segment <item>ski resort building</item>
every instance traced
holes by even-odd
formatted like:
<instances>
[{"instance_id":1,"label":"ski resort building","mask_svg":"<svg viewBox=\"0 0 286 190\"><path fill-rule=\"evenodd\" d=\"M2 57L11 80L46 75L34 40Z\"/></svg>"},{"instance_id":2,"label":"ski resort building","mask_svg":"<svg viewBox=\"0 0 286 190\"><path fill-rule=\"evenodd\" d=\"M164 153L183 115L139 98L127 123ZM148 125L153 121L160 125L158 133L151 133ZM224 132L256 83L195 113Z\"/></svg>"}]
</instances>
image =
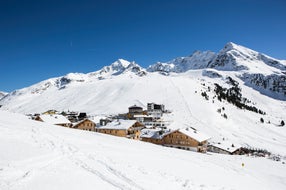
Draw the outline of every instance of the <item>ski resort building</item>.
<instances>
[{"instance_id":1,"label":"ski resort building","mask_svg":"<svg viewBox=\"0 0 286 190\"><path fill-rule=\"evenodd\" d=\"M191 150L199 152L206 152L207 150L207 146L209 137L192 129L189 128L185 129L180 129L171 131L170 129L164 130L160 129L156 128L158 129L146 129L142 130L141 135L140 137L142 141L148 142L165 146L183 149L187 150Z\"/></svg>"},{"instance_id":2,"label":"ski resort building","mask_svg":"<svg viewBox=\"0 0 286 190\"><path fill-rule=\"evenodd\" d=\"M143 124L148 128L150 128L154 126L154 120L152 116L144 115L134 115L134 118L139 122Z\"/></svg>"},{"instance_id":3,"label":"ski resort building","mask_svg":"<svg viewBox=\"0 0 286 190\"><path fill-rule=\"evenodd\" d=\"M128 110L129 110L127 116L128 119L134 119L134 116L137 115L141 115L145 112L143 112L143 108L139 106L134 105L134 106L129 107Z\"/></svg>"},{"instance_id":4,"label":"ski resort building","mask_svg":"<svg viewBox=\"0 0 286 190\"><path fill-rule=\"evenodd\" d=\"M214 143L210 143L208 146L208 151L222 154L226 154L233 155L240 154L242 151L242 147L237 145L235 145L232 143L228 141L221 141L223 142Z\"/></svg>"},{"instance_id":5,"label":"ski resort building","mask_svg":"<svg viewBox=\"0 0 286 190\"><path fill-rule=\"evenodd\" d=\"M153 128L158 127L166 129L168 125L169 126L171 122L172 121L163 120L165 119L161 118L157 119L150 115L134 115L134 118L139 122L145 125L147 129L148 128Z\"/></svg>"},{"instance_id":6,"label":"ski resort building","mask_svg":"<svg viewBox=\"0 0 286 190\"><path fill-rule=\"evenodd\" d=\"M88 119L83 119L85 120L82 120L76 123L72 126L72 128L84 130L91 131L95 131L95 128L96 124L92 121Z\"/></svg>"},{"instance_id":7,"label":"ski resort building","mask_svg":"<svg viewBox=\"0 0 286 190\"><path fill-rule=\"evenodd\" d=\"M144 127L144 125L139 122L135 120L123 120L119 119L106 124L107 125L101 126L103 125L96 126L96 132L107 134L121 137L125 137L131 139L139 139L141 129L145 128Z\"/></svg>"},{"instance_id":8,"label":"ski resort building","mask_svg":"<svg viewBox=\"0 0 286 190\"><path fill-rule=\"evenodd\" d=\"M170 130L172 129L165 130L160 128L156 128L152 129L145 129L141 130L140 140L142 141L151 143L160 145L164 145L163 137L168 134L174 132Z\"/></svg>"},{"instance_id":9,"label":"ski resort building","mask_svg":"<svg viewBox=\"0 0 286 190\"><path fill-rule=\"evenodd\" d=\"M44 115L39 115L35 117L35 120L48 123L50 124L62 126L67 127L71 127L72 125L72 124L65 116L56 114L48 115L50 114L42 114Z\"/></svg>"},{"instance_id":10,"label":"ski resort building","mask_svg":"<svg viewBox=\"0 0 286 190\"><path fill-rule=\"evenodd\" d=\"M74 123L74 122L78 122L87 118L87 114L84 112L68 112L64 114L70 121Z\"/></svg>"},{"instance_id":11,"label":"ski resort building","mask_svg":"<svg viewBox=\"0 0 286 190\"><path fill-rule=\"evenodd\" d=\"M147 109L148 115L150 115L154 118L158 119L162 117L163 113L165 110L165 106L163 104L147 103Z\"/></svg>"}]
</instances>

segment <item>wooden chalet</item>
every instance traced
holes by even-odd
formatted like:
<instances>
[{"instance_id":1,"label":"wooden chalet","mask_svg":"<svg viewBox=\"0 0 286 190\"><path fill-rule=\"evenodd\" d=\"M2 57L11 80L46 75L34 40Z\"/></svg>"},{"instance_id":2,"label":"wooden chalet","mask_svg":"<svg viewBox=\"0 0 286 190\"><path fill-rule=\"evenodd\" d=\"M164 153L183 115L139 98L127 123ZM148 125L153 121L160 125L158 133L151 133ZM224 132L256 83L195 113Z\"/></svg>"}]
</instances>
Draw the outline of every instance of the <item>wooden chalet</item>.
<instances>
[{"instance_id":1,"label":"wooden chalet","mask_svg":"<svg viewBox=\"0 0 286 190\"><path fill-rule=\"evenodd\" d=\"M134 105L134 106L129 107L128 109L127 118L130 119L134 119L135 114L136 115L140 115L144 114L147 115L147 112L146 111L144 112L142 107Z\"/></svg>"},{"instance_id":2,"label":"wooden chalet","mask_svg":"<svg viewBox=\"0 0 286 190\"><path fill-rule=\"evenodd\" d=\"M142 133L140 137L142 141L148 142L165 146L178 148L187 150L191 150L199 152L206 152L207 150L207 145L209 137L192 129L189 128L185 129L180 129L171 131L170 129L160 129L156 128L158 129L146 129L142 130Z\"/></svg>"},{"instance_id":3,"label":"wooden chalet","mask_svg":"<svg viewBox=\"0 0 286 190\"><path fill-rule=\"evenodd\" d=\"M122 137L124 137L132 139L139 139L140 134L140 130L144 128L144 125L135 120L124 120L118 119L120 120L115 120L103 126L102 125L96 126L96 132L107 134Z\"/></svg>"},{"instance_id":4,"label":"wooden chalet","mask_svg":"<svg viewBox=\"0 0 286 190\"><path fill-rule=\"evenodd\" d=\"M48 115L50 114L41 114L43 115L39 115L35 117L35 120L51 124L56 125L67 127L71 127L72 125L72 124L65 116L56 114Z\"/></svg>"},{"instance_id":5,"label":"wooden chalet","mask_svg":"<svg viewBox=\"0 0 286 190\"><path fill-rule=\"evenodd\" d=\"M92 121L88 119L83 119L85 120L82 120L76 123L72 126L72 128L84 130L91 131L95 131L95 128L96 124Z\"/></svg>"},{"instance_id":6,"label":"wooden chalet","mask_svg":"<svg viewBox=\"0 0 286 190\"><path fill-rule=\"evenodd\" d=\"M239 145L235 145L231 142L227 141L220 141L222 142L213 143L215 142L209 143L208 148L207 148L209 152L213 152L222 154L237 155L241 154L242 152L243 151L241 146Z\"/></svg>"}]
</instances>

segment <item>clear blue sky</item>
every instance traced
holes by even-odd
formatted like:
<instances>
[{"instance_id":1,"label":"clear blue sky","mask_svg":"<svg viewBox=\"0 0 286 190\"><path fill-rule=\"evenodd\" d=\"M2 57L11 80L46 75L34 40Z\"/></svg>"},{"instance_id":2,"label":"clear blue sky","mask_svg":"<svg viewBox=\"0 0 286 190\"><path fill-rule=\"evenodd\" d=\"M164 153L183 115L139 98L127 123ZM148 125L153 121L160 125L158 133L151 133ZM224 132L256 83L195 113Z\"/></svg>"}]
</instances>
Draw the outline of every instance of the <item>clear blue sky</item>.
<instances>
[{"instance_id":1,"label":"clear blue sky","mask_svg":"<svg viewBox=\"0 0 286 190\"><path fill-rule=\"evenodd\" d=\"M28 86L48 78L64 75L70 72L92 72L121 58L136 62L145 67L157 61L167 61L176 57L189 55L196 50L206 50L219 51L227 42L231 41L280 59L286 59L286 0L238 0L234 1L228 0L150 0L65 0L0 0L0 73L1 77L0 84L0 91L10 91Z\"/></svg>"}]
</instances>

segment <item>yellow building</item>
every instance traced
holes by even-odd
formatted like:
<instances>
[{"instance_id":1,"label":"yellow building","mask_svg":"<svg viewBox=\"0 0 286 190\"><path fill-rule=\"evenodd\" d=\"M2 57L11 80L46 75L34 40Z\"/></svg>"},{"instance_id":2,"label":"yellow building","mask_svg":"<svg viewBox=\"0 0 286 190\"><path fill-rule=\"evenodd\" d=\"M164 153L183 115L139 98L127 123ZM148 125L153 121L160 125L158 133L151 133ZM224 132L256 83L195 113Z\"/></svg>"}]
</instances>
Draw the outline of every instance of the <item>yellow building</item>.
<instances>
[{"instance_id":1,"label":"yellow building","mask_svg":"<svg viewBox=\"0 0 286 190\"><path fill-rule=\"evenodd\" d=\"M95 131L95 128L96 124L92 121L88 119L84 119L84 120L78 122L73 125L72 128L84 130L91 131Z\"/></svg>"},{"instance_id":2,"label":"yellow building","mask_svg":"<svg viewBox=\"0 0 286 190\"><path fill-rule=\"evenodd\" d=\"M96 132L112 135L116 136L129 138L132 139L139 139L141 129L144 128L144 125L140 123L135 120L125 120L119 119L121 120L116 120L106 124L105 126L100 126L102 125L96 126Z\"/></svg>"},{"instance_id":3,"label":"yellow building","mask_svg":"<svg viewBox=\"0 0 286 190\"><path fill-rule=\"evenodd\" d=\"M201 133L199 133L195 130L189 128L185 129L180 129L171 131L170 129L164 130L160 129L156 128L158 129L146 129L142 130L141 139L143 141L161 145L165 146L178 148L183 149L196 151L201 152L206 152L207 150L207 140L210 138L205 135Z\"/></svg>"}]
</instances>

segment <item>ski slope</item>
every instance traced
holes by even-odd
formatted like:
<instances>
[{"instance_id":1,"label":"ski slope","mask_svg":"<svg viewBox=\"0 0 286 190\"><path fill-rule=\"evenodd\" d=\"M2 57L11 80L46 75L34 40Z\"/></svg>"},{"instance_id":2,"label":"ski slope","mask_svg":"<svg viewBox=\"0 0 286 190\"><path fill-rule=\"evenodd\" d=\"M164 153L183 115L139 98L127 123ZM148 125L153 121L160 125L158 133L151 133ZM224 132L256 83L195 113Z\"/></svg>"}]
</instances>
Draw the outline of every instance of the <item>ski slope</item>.
<instances>
[{"instance_id":1,"label":"ski slope","mask_svg":"<svg viewBox=\"0 0 286 190\"><path fill-rule=\"evenodd\" d=\"M241 84L242 90L242 94L250 100L260 109L264 110L268 114L262 115L249 111L239 109L233 105L223 101L221 102L213 98L215 95L213 91L215 82L224 86L226 85L223 79L212 78L203 75L204 70L196 70L178 74L174 73L168 76L164 76L158 73L148 73L147 76L141 77L131 72L101 80L96 77L90 77L83 82L79 82L73 81L66 85L64 89L59 90L57 86L50 85L47 89L40 91L41 87L46 87L47 82L51 82L52 79L18 91L19 95L13 96L13 101L9 101L9 97L2 101L8 101L1 109L5 109L26 114L31 113L41 113L50 109L55 109L61 111L82 111L92 115L127 113L128 107L135 104L146 108L147 102L153 102L163 104L173 113L164 116L167 121L171 121L170 128L176 129L181 128L192 127L212 137L212 141L219 142L223 139L228 140L236 145L264 149L277 154L286 155L286 132L285 127L279 127L279 122L286 117L285 111L286 107L286 102L273 99L263 95L249 87L243 85L243 81L236 77L235 73L231 72L221 72L222 77L231 76ZM200 94L206 90L210 98L207 100ZM218 113L217 110L222 108L226 109L222 113ZM227 120L221 116L224 112L228 116ZM260 118L264 118L265 123L260 123ZM30 93L35 91L39 93ZM77 81L79 77L75 77Z\"/></svg>"},{"instance_id":2,"label":"ski slope","mask_svg":"<svg viewBox=\"0 0 286 190\"><path fill-rule=\"evenodd\" d=\"M238 189L274 189L281 190L286 188L286 165L266 158L256 158L244 156L231 156L215 154L203 154L164 147L142 142L90 132L60 127L30 120L26 117L18 114L0 111L0 189L7 190L17 190L84 189L132 189L136 190L169 189L190 189L194 190Z\"/></svg>"}]
</instances>

